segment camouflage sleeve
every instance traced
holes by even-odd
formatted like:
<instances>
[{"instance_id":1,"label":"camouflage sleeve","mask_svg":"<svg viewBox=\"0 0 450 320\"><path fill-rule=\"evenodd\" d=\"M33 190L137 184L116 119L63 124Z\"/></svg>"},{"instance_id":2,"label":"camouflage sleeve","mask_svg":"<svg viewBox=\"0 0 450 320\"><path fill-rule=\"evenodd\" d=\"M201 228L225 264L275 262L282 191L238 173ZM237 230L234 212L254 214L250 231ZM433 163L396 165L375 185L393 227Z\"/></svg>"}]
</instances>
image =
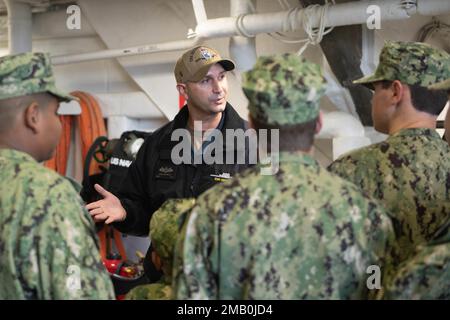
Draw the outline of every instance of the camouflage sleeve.
<instances>
[{"instance_id":1,"label":"camouflage sleeve","mask_svg":"<svg viewBox=\"0 0 450 320\"><path fill-rule=\"evenodd\" d=\"M416 256L402 265L398 270L393 280L388 285L384 298L387 299L425 299L429 300L442 299L450 300L450 247L448 243L436 246L421 247Z\"/></svg>"},{"instance_id":2,"label":"camouflage sleeve","mask_svg":"<svg viewBox=\"0 0 450 320\"><path fill-rule=\"evenodd\" d=\"M38 209L41 213L34 216L35 223L33 227L38 229L33 231L34 237L30 239L32 248L28 252L28 259L21 264L22 268L21 272L26 283L31 287L36 288L36 296L41 299L114 299L114 293L112 283L101 261L99 250L99 245L93 222L84 208L82 201L70 184L65 180L59 177L46 192L36 193L34 198Z\"/></svg>"},{"instance_id":3,"label":"camouflage sleeve","mask_svg":"<svg viewBox=\"0 0 450 320\"><path fill-rule=\"evenodd\" d=\"M353 177L355 173L356 167L357 169L356 165L352 164L349 158L350 157L340 157L340 158L336 160L329 165L327 169L331 172L347 180L348 181L354 182L354 178Z\"/></svg>"},{"instance_id":4,"label":"camouflage sleeve","mask_svg":"<svg viewBox=\"0 0 450 320\"><path fill-rule=\"evenodd\" d=\"M212 247L217 237L218 225L210 215L208 209L202 205L198 205L193 208L188 217L177 243L175 251L173 282L173 293L175 299L214 299L218 296L216 278L214 269L215 265L214 261L218 261L213 256Z\"/></svg>"},{"instance_id":5,"label":"camouflage sleeve","mask_svg":"<svg viewBox=\"0 0 450 320\"><path fill-rule=\"evenodd\" d=\"M377 159L377 153L371 147L370 149L358 150L339 158L328 166L328 171L354 184L363 193L371 197L374 197L378 199L383 199L383 189L384 185L382 177L383 177L382 173L386 173L386 168L382 166Z\"/></svg>"},{"instance_id":6,"label":"camouflage sleeve","mask_svg":"<svg viewBox=\"0 0 450 320\"><path fill-rule=\"evenodd\" d=\"M127 300L171 300L172 292L171 286L165 283L153 283L146 285L141 285L134 288L129 292L127 294L125 298Z\"/></svg>"}]
</instances>

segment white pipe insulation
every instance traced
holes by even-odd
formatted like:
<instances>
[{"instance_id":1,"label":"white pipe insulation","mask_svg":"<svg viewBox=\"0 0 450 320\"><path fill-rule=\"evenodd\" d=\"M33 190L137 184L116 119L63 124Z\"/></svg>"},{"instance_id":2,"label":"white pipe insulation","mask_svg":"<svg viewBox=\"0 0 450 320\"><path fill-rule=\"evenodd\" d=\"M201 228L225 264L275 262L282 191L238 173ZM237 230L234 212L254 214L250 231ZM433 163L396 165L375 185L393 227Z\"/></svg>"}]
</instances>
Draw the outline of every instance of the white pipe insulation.
<instances>
[{"instance_id":1,"label":"white pipe insulation","mask_svg":"<svg viewBox=\"0 0 450 320\"><path fill-rule=\"evenodd\" d=\"M21 2L14 0L3 0L7 8L8 18L8 28L9 50L9 54L15 54L32 51L32 15L31 8L30 4Z\"/></svg>"},{"instance_id":2,"label":"white pipe insulation","mask_svg":"<svg viewBox=\"0 0 450 320\"><path fill-rule=\"evenodd\" d=\"M230 56L234 61L238 70L242 72L249 70L253 67L256 61L257 56L256 51L256 46L255 37L234 36L231 37L229 46ZM255 0L230 0L230 13L231 17L237 17L241 15L246 14L252 13L255 6Z\"/></svg>"},{"instance_id":3,"label":"white pipe insulation","mask_svg":"<svg viewBox=\"0 0 450 320\"><path fill-rule=\"evenodd\" d=\"M194 39L155 44L145 45L130 48L106 50L90 53L56 56L51 60L55 64L61 64L100 59L168 51L184 50L196 45L206 39L239 36L255 36L262 33L270 33L280 31L293 31L301 28L304 11L301 7L294 8L288 11L269 13L240 15L236 17L227 17L205 20L206 15L202 1L193 0L193 6L196 11L196 19L201 22L197 25L194 35ZM415 14L426 15L442 15L450 12L450 0L371 0L369 1L356 1L330 5L325 15L325 26L341 26L359 24L365 24L371 15L368 11L369 6L377 6L380 10L380 21L386 21L406 19ZM318 9L309 17L313 27L318 27L320 23L320 13Z\"/></svg>"},{"instance_id":4,"label":"white pipe insulation","mask_svg":"<svg viewBox=\"0 0 450 320\"><path fill-rule=\"evenodd\" d=\"M324 114L322 130L316 135L316 139L332 139L332 160L335 160L342 155L348 152L371 144L371 140L365 135L365 130L360 121L356 117L344 112L332 112Z\"/></svg>"},{"instance_id":5,"label":"white pipe insulation","mask_svg":"<svg viewBox=\"0 0 450 320\"><path fill-rule=\"evenodd\" d=\"M200 24L206 21L207 21L207 16L206 11L203 0L192 0L192 2L194 13L196 18L197 24Z\"/></svg>"},{"instance_id":6,"label":"white pipe insulation","mask_svg":"<svg viewBox=\"0 0 450 320\"><path fill-rule=\"evenodd\" d=\"M358 137L365 136L365 130L359 119L358 119L350 114L349 113L336 111L337 112L330 112L324 114L323 125L321 130L316 137L320 139L325 139L337 137Z\"/></svg>"},{"instance_id":7,"label":"white pipe insulation","mask_svg":"<svg viewBox=\"0 0 450 320\"><path fill-rule=\"evenodd\" d=\"M180 50L185 50L195 46L201 41L201 38L197 38L190 40L175 41L162 43L139 46L121 49L113 49L87 53L72 55L68 55L54 56L51 58L52 64L56 65L103 59L108 58L113 58L159 52L175 51Z\"/></svg>"},{"instance_id":8,"label":"white pipe insulation","mask_svg":"<svg viewBox=\"0 0 450 320\"><path fill-rule=\"evenodd\" d=\"M235 18L231 17L211 19L197 26L196 31L197 36L208 38L227 37L232 36L241 35L243 30L248 35L256 35L262 33L269 33L279 31L293 31L301 28L303 16L305 9L298 7L287 11L259 14L250 14L242 17L240 22L241 28L236 27L238 23ZM380 15L381 21L385 21L406 19L410 17L414 10L402 8L402 3L406 0L373 0L369 1L357 1L338 4L329 6L328 10L325 16L325 27L350 25L359 24L365 24L370 15L367 11L368 7L374 5L380 8ZM320 12L317 10L311 15L310 20L313 27L318 27L320 24ZM437 1L448 1L446 0L434 0Z\"/></svg>"}]
</instances>

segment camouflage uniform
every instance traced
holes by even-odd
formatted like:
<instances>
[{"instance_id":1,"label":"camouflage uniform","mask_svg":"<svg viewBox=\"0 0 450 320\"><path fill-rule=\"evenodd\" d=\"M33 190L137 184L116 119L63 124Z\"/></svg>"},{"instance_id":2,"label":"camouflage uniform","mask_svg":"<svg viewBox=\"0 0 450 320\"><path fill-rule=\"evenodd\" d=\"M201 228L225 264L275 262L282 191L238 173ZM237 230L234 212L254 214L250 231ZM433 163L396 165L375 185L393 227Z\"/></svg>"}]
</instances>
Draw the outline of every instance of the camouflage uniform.
<instances>
[{"instance_id":1,"label":"camouflage uniform","mask_svg":"<svg viewBox=\"0 0 450 320\"><path fill-rule=\"evenodd\" d=\"M85 210L81 199L67 180L36 162L32 157L24 153L10 149L0 149L0 299L114 299L114 294L112 284L100 258L98 241L92 220Z\"/></svg>"},{"instance_id":2,"label":"camouflage uniform","mask_svg":"<svg viewBox=\"0 0 450 320\"><path fill-rule=\"evenodd\" d=\"M373 89L373 83L386 80L391 81L398 80L405 84L412 85L417 85L423 87L428 87L445 80L450 77L450 70L449 66L450 60L450 55L443 50L438 49L424 43L414 42L387 41L380 54L380 62L374 74L362 78L354 81L355 84L361 84Z\"/></svg>"},{"instance_id":3,"label":"camouflage uniform","mask_svg":"<svg viewBox=\"0 0 450 320\"><path fill-rule=\"evenodd\" d=\"M169 281L163 276L158 282L146 285L141 285L134 288L126 295L126 300L172 300L172 293L171 282Z\"/></svg>"},{"instance_id":4,"label":"camouflage uniform","mask_svg":"<svg viewBox=\"0 0 450 320\"><path fill-rule=\"evenodd\" d=\"M423 245L419 246L415 256L400 267L395 277L386 290L385 299L443 299L450 300L450 220L449 218L443 228L438 232L436 237L427 245Z\"/></svg>"},{"instance_id":5,"label":"camouflage uniform","mask_svg":"<svg viewBox=\"0 0 450 320\"><path fill-rule=\"evenodd\" d=\"M429 241L448 216L450 209L450 148L440 137L435 130L422 128L410 128L401 130L390 136L386 141L366 147L343 156L330 165L329 170L354 183L368 194L380 200L392 214L399 247L397 259L402 260L407 259L417 245ZM426 87L447 78L449 74L445 65L450 59L448 54L422 43L388 42L383 49L380 58L380 63L374 75L355 81L369 86L374 82L384 80L399 80L405 84Z\"/></svg>"},{"instance_id":6,"label":"camouflage uniform","mask_svg":"<svg viewBox=\"0 0 450 320\"><path fill-rule=\"evenodd\" d=\"M199 197L192 211L177 244L176 260L180 265L174 267L174 290L178 299L358 299L368 297L367 278L367 268L372 265L379 265L383 271L389 244L393 242L393 231L389 219L377 203L362 195L354 185L330 173L308 155L300 152L281 152L279 170L275 175L260 175L260 164L244 172L235 178L211 189ZM275 126L287 126L308 122L317 118L319 111L319 100L324 91L324 81L318 66L305 61L295 55L287 54L279 56L258 58L255 68L244 75L243 88L249 100L250 115L256 120Z\"/></svg>"},{"instance_id":7,"label":"camouflage uniform","mask_svg":"<svg viewBox=\"0 0 450 320\"><path fill-rule=\"evenodd\" d=\"M139 286L133 289L127 294L126 299L131 300L168 300L172 298L172 291L171 287L172 281L172 272L174 249L175 244L179 233L180 217L184 215L195 203L195 199L168 199L154 214L150 222L150 237L154 246L156 254L160 257L162 265L162 270L164 275L160 281L147 285Z\"/></svg>"},{"instance_id":8,"label":"camouflage uniform","mask_svg":"<svg viewBox=\"0 0 450 320\"><path fill-rule=\"evenodd\" d=\"M54 95L61 101L66 101L77 100L77 98L63 92L56 88L49 54L41 53L24 53L16 55L7 56L0 58L0 99L5 99L43 92L48 92Z\"/></svg>"},{"instance_id":9,"label":"camouflage uniform","mask_svg":"<svg viewBox=\"0 0 450 320\"><path fill-rule=\"evenodd\" d=\"M399 269L396 275L387 288L384 298L389 299L450 299L450 219L447 217L447 221L427 245L419 245L413 258L405 262ZM450 90L450 78L437 84L428 87L432 90Z\"/></svg>"},{"instance_id":10,"label":"camouflage uniform","mask_svg":"<svg viewBox=\"0 0 450 320\"><path fill-rule=\"evenodd\" d=\"M1 148L0 153L0 299L114 299L114 293L112 283L100 259L99 246L93 222L85 209L81 199L68 180L37 163L30 155L16 150ZM55 87L48 54L39 53L27 53L0 58L0 99L12 98L40 92L50 92L61 100L70 100L72 96L59 92Z\"/></svg>"}]
</instances>

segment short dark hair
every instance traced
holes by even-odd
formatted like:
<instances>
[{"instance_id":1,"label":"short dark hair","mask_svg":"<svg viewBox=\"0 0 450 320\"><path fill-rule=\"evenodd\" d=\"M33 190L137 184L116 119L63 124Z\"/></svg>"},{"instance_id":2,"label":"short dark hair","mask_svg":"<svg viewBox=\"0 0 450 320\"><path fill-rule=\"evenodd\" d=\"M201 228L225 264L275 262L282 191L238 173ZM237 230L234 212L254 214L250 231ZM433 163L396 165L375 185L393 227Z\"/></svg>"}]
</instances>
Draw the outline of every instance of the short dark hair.
<instances>
[{"instance_id":1,"label":"short dark hair","mask_svg":"<svg viewBox=\"0 0 450 320\"><path fill-rule=\"evenodd\" d=\"M410 85L404 84L409 87L411 94L411 100L413 105L416 110L434 115L439 115L442 111L447 103L448 99L447 94L444 90L430 90L425 87L420 86L416 85ZM392 85L393 81L383 80L381 83L383 89L388 89Z\"/></svg>"},{"instance_id":2,"label":"short dark hair","mask_svg":"<svg viewBox=\"0 0 450 320\"><path fill-rule=\"evenodd\" d=\"M254 127L257 133L259 129L269 129L267 130L275 129L279 129L279 151L288 151L292 152L297 151L305 151L310 149L313 144L316 126L317 118L308 122L300 124L285 126L276 126L263 123L256 120L250 116ZM268 143L268 148L270 148L270 139L271 135L268 135L269 140Z\"/></svg>"},{"instance_id":3,"label":"short dark hair","mask_svg":"<svg viewBox=\"0 0 450 320\"><path fill-rule=\"evenodd\" d=\"M0 100L0 133L5 132L10 129L14 122L13 120L17 113L23 110L27 107L33 102L36 101L41 108L45 108L50 105L51 99L56 98L55 96L51 94L46 92L31 94L18 97Z\"/></svg>"}]
</instances>

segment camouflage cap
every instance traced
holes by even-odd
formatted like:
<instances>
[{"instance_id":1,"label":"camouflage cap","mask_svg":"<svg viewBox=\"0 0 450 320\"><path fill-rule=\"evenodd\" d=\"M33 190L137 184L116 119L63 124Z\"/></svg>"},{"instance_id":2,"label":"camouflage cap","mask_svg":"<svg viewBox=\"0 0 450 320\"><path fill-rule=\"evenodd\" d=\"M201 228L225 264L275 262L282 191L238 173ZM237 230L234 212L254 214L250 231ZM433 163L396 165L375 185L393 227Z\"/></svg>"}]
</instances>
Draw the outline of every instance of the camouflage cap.
<instances>
[{"instance_id":1,"label":"camouflage cap","mask_svg":"<svg viewBox=\"0 0 450 320\"><path fill-rule=\"evenodd\" d=\"M430 86L429 85L428 89L433 90L450 90L450 78L446 80Z\"/></svg>"},{"instance_id":2,"label":"camouflage cap","mask_svg":"<svg viewBox=\"0 0 450 320\"><path fill-rule=\"evenodd\" d=\"M450 55L443 50L436 48L424 43L414 42L387 41L384 46L380 55L380 62L374 74L354 81L355 84L362 84L373 90L372 83L385 80L391 81L398 80L405 84L426 87L442 81L450 77L450 70L445 66L450 59Z\"/></svg>"},{"instance_id":3,"label":"camouflage cap","mask_svg":"<svg viewBox=\"0 0 450 320\"><path fill-rule=\"evenodd\" d=\"M299 124L314 120L319 115L319 102L325 91L326 82L322 75L320 66L316 64L309 62L295 54L288 53L280 55L268 56L259 57L253 69L243 74L243 79L242 88L249 101L249 114L256 120L262 123L270 125L292 125Z\"/></svg>"},{"instance_id":4,"label":"camouflage cap","mask_svg":"<svg viewBox=\"0 0 450 320\"><path fill-rule=\"evenodd\" d=\"M204 46L198 46L184 53L177 61L174 72L177 83L185 83L189 81L196 82L204 78L211 66L217 63L221 64L225 71L232 71L235 67L233 61L226 59L222 59L219 53L214 49Z\"/></svg>"},{"instance_id":5,"label":"camouflage cap","mask_svg":"<svg viewBox=\"0 0 450 320\"><path fill-rule=\"evenodd\" d=\"M33 53L30 52L5 56L0 58L0 99L7 99L37 93L48 92L52 94L62 101L78 100L74 97L61 91L56 88L49 54L45 53Z\"/></svg>"},{"instance_id":6,"label":"camouflage cap","mask_svg":"<svg viewBox=\"0 0 450 320\"><path fill-rule=\"evenodd\" d=\"M186 199L170 199L163 203L163 204L153 215L150 222L150 236L156 252L162 260L171 262L173 258L173 251L179 232L179 225L178 220L182 214L193 207L195 203L195 199L191 198Z\"/></svg>"}]
</instances>

